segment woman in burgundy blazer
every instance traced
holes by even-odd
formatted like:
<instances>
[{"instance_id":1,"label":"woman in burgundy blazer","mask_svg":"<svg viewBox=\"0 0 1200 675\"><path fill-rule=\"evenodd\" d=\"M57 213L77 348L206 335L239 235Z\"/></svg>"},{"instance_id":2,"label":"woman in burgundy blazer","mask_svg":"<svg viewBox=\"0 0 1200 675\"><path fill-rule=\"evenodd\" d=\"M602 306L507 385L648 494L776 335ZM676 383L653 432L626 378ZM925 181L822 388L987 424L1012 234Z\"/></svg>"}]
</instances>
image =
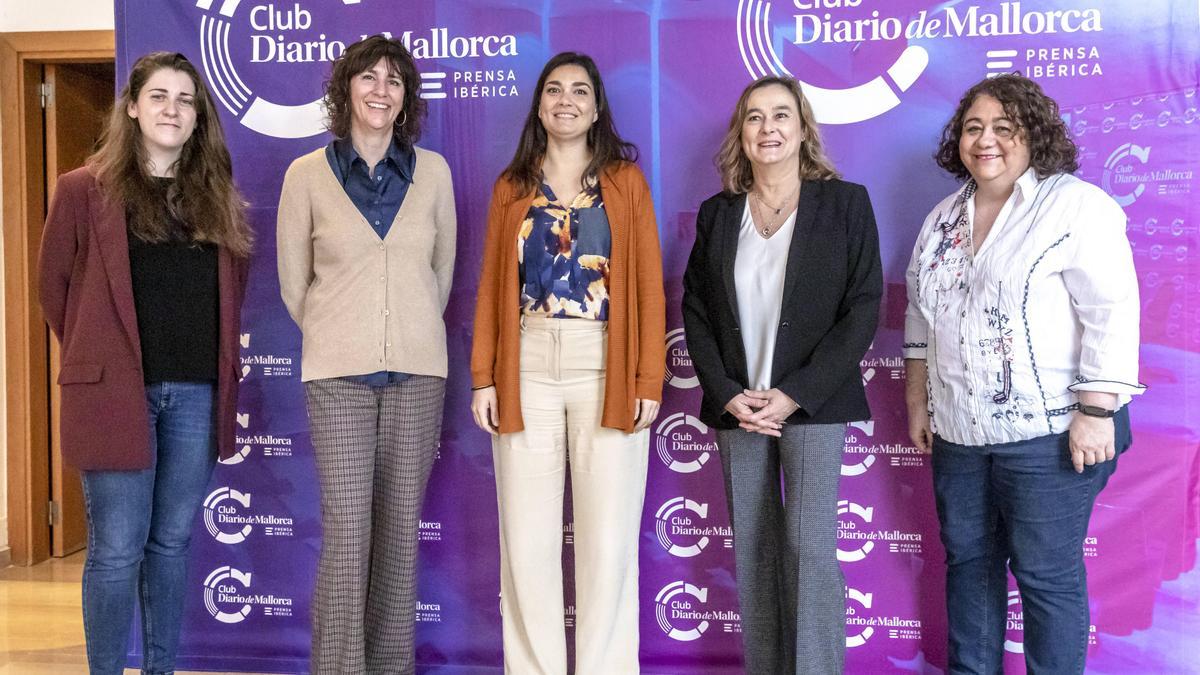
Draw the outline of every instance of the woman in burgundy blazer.
<instances>
[{"instance_id":1,"label":"woman in burgundy blazer","mask_svg":"<svg viewBox=\"0 0 1200 675\"><path fill-rule=\"evenodd\" d=\"M83 617L91 673L122 673L135 600L143 606L144 672L173 672L182 612L190 529L218 454L225 458L233 453L237 384L239 317L251 240L240 197L233 185L230 159L212 100L194 67L180 54L157 52L138 59L115 105L97 151L83 167L59 178L46 223L40 260L40 299L47 322L61 343L61 445L66 460L80 469L89 524L87 558L83 578Z\"/></svg>"}]
</instances>

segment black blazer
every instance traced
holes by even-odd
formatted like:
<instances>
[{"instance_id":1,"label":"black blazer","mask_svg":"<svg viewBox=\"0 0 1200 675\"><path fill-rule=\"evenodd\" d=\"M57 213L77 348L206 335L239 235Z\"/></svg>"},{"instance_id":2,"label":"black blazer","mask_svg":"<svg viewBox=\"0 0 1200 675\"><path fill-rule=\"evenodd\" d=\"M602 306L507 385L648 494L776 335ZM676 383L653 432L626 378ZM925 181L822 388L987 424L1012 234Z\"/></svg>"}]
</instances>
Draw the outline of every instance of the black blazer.
<instances>
[{"instance_id":1,"label":"black blazer","mask_svg":"<svg viewBox=\"0 0 1200 675\"><path fill-rule=\"evenodd\" d=\"M772 367L772 383L802 407L786 421L793 424L838 423L867 419L870 413L861 378L860 362L875 335L882 292L882 273L876 224L868 195L863 186L838 180L806 180L803 185L787 263L781 312ZM706 424L721 429L736 428L738 422L723 407L748 385L747 363L740 332L734 277L734 265L746 195L721 192L705 201L698 212L695 241L684 276L683 314L688 350L703 391L700 419Z\"/></svg>"}]
</instances>

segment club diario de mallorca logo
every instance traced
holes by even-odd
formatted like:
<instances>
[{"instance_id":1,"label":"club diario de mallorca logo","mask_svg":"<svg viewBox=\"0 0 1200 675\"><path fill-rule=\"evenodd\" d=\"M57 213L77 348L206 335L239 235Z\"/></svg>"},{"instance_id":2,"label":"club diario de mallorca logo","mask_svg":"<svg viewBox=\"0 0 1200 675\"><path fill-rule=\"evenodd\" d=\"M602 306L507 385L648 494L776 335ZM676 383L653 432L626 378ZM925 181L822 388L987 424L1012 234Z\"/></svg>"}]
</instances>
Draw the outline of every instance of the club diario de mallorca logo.
<instances>
[{"instance_id":1,"label":"club diario de mallorca logo","mask_svg":"<svg viewBox=\"0 0 1200 675\"><path fill-rule=\"evenodd\" d=\"M269 594L254 593L251 588L253 574L230 566L222 566L213 570L206 578L204 584L204 605L212 617L219 622L227 624L235 624L244 621L251 613L256 606L260 608L263 616L280 617L291 617L294 601L292 597Z\"/></svg>"},{"instance_id":2,"label":"club diario de mallorca logo","mask_svg":"<svg viewBox=\"0 0 1200 675\"><path fill-rule=\"evenodd\" d=\"M304 138L324 132L326 116L321 97L299 105L289 105L276 103L254 94L239 73L230 49L230 35L233 19L243 0L221 0L215 14L210 14L219 0L197 0L196 7L205 12L201 17L199 33L202 64L214 97L245 126L264 135L281 138ZM327 44L320 50L327 56L341 44L336 42ZM344 5L358 4L359 0L343 0ZM268 18L273 19L273 8L266 6Z\"/></svg>"},{"instance_id":3,"label":"club diario de mallorca logo","mask_svg":"<svg viewBox=\"0 0 1200 675\"><path fill-rule=\"evenodd\" d=\"M655 601L655 615L660 628L672 639L685 642L693 641L699 638L708 630L711 622L704 617L704 611L697 611L694 605L704 606L708 598L708 589L695 586L684 581L675 581L665 586L657 595ZM675 625L681 621L691 625L686 628Z\"/></svg>"},{"instance_id":4,"label":"club diario de mallorca logo","mask_svg":"<svg viewBox=\"0 0 1200 675\"><path fill-rule=\"evenodd\" d=\"M235 530L231 532L223 531L216 521L220 518L228 517L237 513L237 509L221 504L228 500L240 505L244 509L250 509L250 494L237 491L226 487L222 487L209 494L203 505L203 518L207 531L219 542L229 544L242 543L253 530L252 524L241 522L234 523Z\"/></svg>"},{"instance_id":5,"label":"club diario de mallorca logo","mask_svg":"<svg viewBox=\"0 0 1200 675\"><path fill-rule=\"evenodd\" d=\"M1019 2L1007 2L981 7L969 2L943 3L934 8L913 13L906 3L893 3L880 0L792 0L773 3L769 0L737 0L737 44L742 61L752 79L773 75L797 77L814 110L818 122L826 124L849 124L872 119L900 105L902 96L929 66L929 51L912 41L948 38L998 37L1102 31L1099 8L1031 9ZM810 67L803 67L806 46L824 47L841 44L855 51L855 63L865 62L864 69L878 74L865 81L838 88L821 86L796 73L812 72ZM881 43L902 43L904 48L876 48ZM773 14L774 4L783 8Z\"/></svg>"},{"instance_id":6,"label":"club diario de mallorca logo","mask_svg":"<svg viewBox=\"0 0 1200 675\"><path fill-rule=\"evenodd\" d=\"M204 73L216 100L244 126L266 136L289 139L306 138L325 132L326 115L317 75L306 77L277 71L287 64L332 63L351 43L378 32L393 38L388 26L379 26L379 16L366 16L360 12L367 0L347 0L303 3L298 1L275 4L240 0L195 0L195 7L201 12L198 37ZM415 60L517 56L516 35L453 35L448 28L433 27L422 33L409 30L397 31L395 37L403 42ZM516 95L515 77L510 70L465 70L454 79L456 99ZM275 69L269 81L283 82L294 91L296 81L312 80L313 99L299 103L280 103L253 90L254 78L243 77L245 64L264 64ZM446 72L421 72L421 97L427 99L447 99ZM366 18L360 29L346 28L344 20L323 31L327 17L340 11L357 11Z\"/></svg>"}]
</instances>

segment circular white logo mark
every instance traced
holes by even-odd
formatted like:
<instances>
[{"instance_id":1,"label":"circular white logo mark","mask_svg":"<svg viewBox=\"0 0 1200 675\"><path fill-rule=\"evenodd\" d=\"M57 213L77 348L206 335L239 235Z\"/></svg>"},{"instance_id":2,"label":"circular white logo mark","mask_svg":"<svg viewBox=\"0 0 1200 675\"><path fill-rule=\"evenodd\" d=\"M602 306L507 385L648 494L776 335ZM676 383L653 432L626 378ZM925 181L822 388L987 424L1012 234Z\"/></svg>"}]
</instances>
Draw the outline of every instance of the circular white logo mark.
<instances>
[{"instance_id":1,"label":"circular white logo mark","mask_svg":"<svg viewBox=\"0 0 1200 675\"><path fill-rule=\"evenodd\" d=\"M250 508L250 494L237 491L226 487L221 487L209 494L203 504L203 519L207 530L219 543L234 544L242 542L249 536L253 528L249 523L245 524L239 529L233 532L226 532L220 529L217 523L237 514L237 508L231 504L221 504L228 500L240 505L244 508Z\"/></svg>"},{"instance_id":2,"label":"circular white logo mark","mask_svg":"<svg viewBox=\"0 0 1200 675\"><path fill-rule=\"evenodd\" d=\"M1133 165L1124 161L1127 157L1132 157L1144 165L1148 163L1150 155L1150 148L1130 143L1125 143L1115 149L1105 162L1102 177L1102 185L1104 189L1120 206L1125 207L1135 202L1145 192L1145 186L1133 170ZM1125 185L1134 184L1133 191L1123 194L1118 193L1121 185Z\"/></svg>"},{"instance_id":3,"label":"circular white logo mark","mask_svg":"<svg viewBox=\"0 0 1200 675\"><path fill-rule=\"evenodd\" d=\"M864 523L871 524L873 517L873 507L866 508L847 500L839 500L837 512L839 516L849 514L856 516ZM858 548L847 551L839 548L836 555L838 560L842 562L856 562L864 559L874 548L874 542L866 538ZM851 522L839 521L838 530L838 539L860 540L870 535L858 532L856 523Z\"/></svg>"},{"instance_id":4,"label":"circular white logo mark","mask_svg":"<svg viewBox=\"0 0 1200 675\"><path fill-rule=\"evenodd\" d=\"M900 105L899 92L907 91L929 64L928 52L920 46L909 45L883 73L865 83L843 89L830 89L817 86L797 77L806 96L812 105L818 122L824 124L851 124L876 117ZM794 76L781 59L774 44L775 33L770 22L772 3L768 0L739 0L737 15L737 40L742 61L753 80L768 76ZM804 27L799 20L794 28L799 33ZM799 44L801 36L795 35L791 40Z\"/></svg>"},{"instance_id":5,"label":"circular white logo mark","mask_svg":"<svg viewBox=\"0 0 1200 675\"><path fill-rule=\"evenodd\" d=\"M710 626L709 621L702 618L690 628L678 628L673 623L681 619L695 621L691 616L700 614L693 606L693 600L700 604L706 603L708 592L707 588L699 588L683 581L676 581L665 586L656 596L655 616L660 628L672 639L685 642L693 641L699 638Z\"/></svg>"},{"instance_id":6,"label":"circular white logo mark","mask_svg":"<svg viewBox=\"0 0 1200 675\"><path fill-rule=\"evenodd\" d=\"M707 519L708 506L683 497L677 497L667 501L656 511L656 535L661 546L673 556L686 558L695 556L702 552L709 542L709 537L701 534L694 544L684 546L673 542L672 535L695 536L692 531L701 529L696 527L689 512L700 519Z\"/></svg>"},{"instance_id":7,"label":"circular white logo mark","mask_svg":"<svg viewBox=\"0 0 1200 675\"><path fill-rule=\"evenodd\" d=\"M1008 591L1007 608L1006 627L1009 632L1017 632L1023 636L1023 610L1019 590ZM1015 654L1024 654L1023 639L1012 639L1006 637L1004 644L1005 651Z\"/></svg>"},{"instance_id":8,"label":"circular white logo mark","mask_svg":"<svg viewBox=\"0 0 1200 675\"><path fill-rule=\"evenodd\" d=\"M699 379L695 374L693 365L688 352L683 328L678 328L666 333L666 350L667 354L666 371L666 380L671 386L682 389L690 389L699 386Z\"/></svg>"},{"instance_id":9,"label":"circular white logo mark","mask_svg":"<svg viewBox=\"0 0 1200 675\"><path fill-rule=\"evenodd\" d=\"M243 0L220 0L220 6L214 15L210 13L218 0L197 0L195 6L205 12L201 18L199 35L203 68L214 97L245 126L264 135L280 138L305 138L325 132L326 113L320 96L310 102L298 105L283 105L256 96L238 73L229 49L229 37L232 18ZM296 9L301 19L309 14L296 4ZM357 4L357 0L343 0L344 4Z\"/></svg>"},{"instance_id":10,"label":"circular white logo mark","mask_svg":"<svg viewBox=\"0 0 1200 675\"><path fill-rule=\"evenodd\" d=\"M245 573L229 566L222 566L213 571L206 579L204 583L204 602L207 609L214 618L223 623L230 624L238 623L244 620L251 610L251 604L242 601L241 607L232 612L225 612L220 606L231 602L226 598L234 596L238 592L238 588L230 583L231 580L240 584L243 589L249 589L251 582L251 573Z\"/></svg>"},{"instance_id":11,"label":"circular white logo mark","mask_svg":"<svg viewBox=\"0 0 1200 675\"><path fill-rule=\"evenodd\" d=\"M709 428L696 417L683 413L676 413L664 419L656 429L656 451L661 461L670 469L678 473L693 473L700 470L709 460L716 449L715 443L702 437L709 432ZM695 458L687 460L680 459L681 455L688 455Z\"/></svg>"},{"instance_id":12,"label":"circular white logo mark","mask_svg":"<svg viewBox=\"0 0 1200 675\"><path fill-rule=\"evenodd\" d=\"M857 610L848 604L847 609L847 626L861 626L862 630L855 634L846 634L846 648L852 648L862 646L874 635L874 628L867 624L867 620L857 617ZM857 604L865 609L871 609L873 601L873 594L861 592L853 588L847 587L846 592L847 600Z\"/></svg>"}]
</instances>

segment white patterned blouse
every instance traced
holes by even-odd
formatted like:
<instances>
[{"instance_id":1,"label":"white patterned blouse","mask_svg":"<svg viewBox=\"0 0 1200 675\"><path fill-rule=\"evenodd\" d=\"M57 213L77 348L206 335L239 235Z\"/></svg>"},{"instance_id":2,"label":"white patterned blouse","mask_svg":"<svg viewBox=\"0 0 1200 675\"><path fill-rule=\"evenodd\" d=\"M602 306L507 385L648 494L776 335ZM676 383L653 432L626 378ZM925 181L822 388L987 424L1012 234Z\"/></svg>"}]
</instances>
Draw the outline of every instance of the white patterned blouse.
<instances>
[{"instance_id":1,"label":"white patterned blouse","mask_svg":"<svg viewBox=\"0 0 1200 675\"><path fill-rule=\"evenodd\" d=\"M906 275L908 298L903 357L927 360L931 431L950 442L967 445L986 445L1024 440L1067 430L1080 390L1117 393L1121 406L1146 388L1138 382L1139 294L1124 214L1119 205L1099 188L1065 173L1039 180L1032 167L1021 176L977 254L973 255L974 180L942 201L923 222Z\"/></svg>"}]
</instances>

